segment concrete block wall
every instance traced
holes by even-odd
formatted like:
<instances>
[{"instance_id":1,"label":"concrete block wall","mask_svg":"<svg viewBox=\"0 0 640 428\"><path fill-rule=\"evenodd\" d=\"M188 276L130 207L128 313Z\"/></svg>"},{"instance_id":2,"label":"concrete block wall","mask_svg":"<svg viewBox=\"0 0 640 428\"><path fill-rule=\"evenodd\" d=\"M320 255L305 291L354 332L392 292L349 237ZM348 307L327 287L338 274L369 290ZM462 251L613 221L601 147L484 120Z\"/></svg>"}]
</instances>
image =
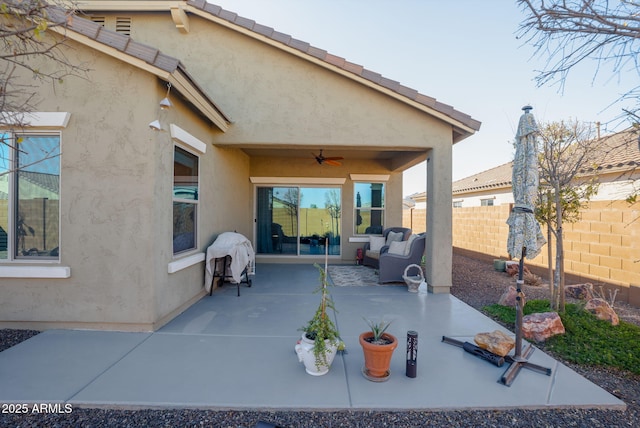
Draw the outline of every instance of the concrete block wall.
<instances>
[{"instance_id":1,"label":"concrete block wall","mask_svg":"<svg viewBox=\"0 0 640 428\"><path fill-rule=\"evenodd\" d=\"M621 290L618 299L638 302L640 307L640 203L630 205L623 201L592 201L584 211L579 222L564 225L565 272L596 282L602 282L618 286ZM509 215L510 204L486 207L465 207L452 209L453 221L453 246L458 248L488 255L497 258L508 258L506 247L508 232L506 221ZM536 258L527 262L534 265L547 268L548 262L548 249L546 245ZM420 210L413 209L412 216L415 225ZM555 240L551 247L553 251L551 257L555 259ZM546 227L542 227L543 235L547 235Z\"/></svg>"}]
</instances>

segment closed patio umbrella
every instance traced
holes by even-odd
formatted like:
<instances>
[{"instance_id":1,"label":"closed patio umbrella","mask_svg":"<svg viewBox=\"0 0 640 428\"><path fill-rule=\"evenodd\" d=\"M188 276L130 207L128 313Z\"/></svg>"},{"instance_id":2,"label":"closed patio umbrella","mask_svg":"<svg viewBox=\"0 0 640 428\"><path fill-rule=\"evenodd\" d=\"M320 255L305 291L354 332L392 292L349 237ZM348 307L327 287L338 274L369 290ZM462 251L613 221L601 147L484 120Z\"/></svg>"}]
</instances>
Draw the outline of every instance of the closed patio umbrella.
<instances>
[{"instance_id":1,"label":"closed patio umbrella","mask_svg":"<svg viewBox=\"0 0 640 428\"><path fill-rule=\"evenodd\" d=\"M516 150L513 163L512 182L512 188L514 199L514 206L507 221L509 228L507 247L508 252L511 257L519 260L519 267L517 285L516 310L516 342L514 362L503 377L502 382L508 385L513 381L521 365L526 367L530 364L518 364L526 362L526 356L533 350L530 346L523 355L522 348L522 333L523 303L522 294L524 263L524 257L531 259L537 256L546 242L539 225L535 218L534 209L537 196L539 180L536 143L538 129L533 115L531 106L522 107L523 113L520 118L516 135Z\"/></svg>"}]
</instances>

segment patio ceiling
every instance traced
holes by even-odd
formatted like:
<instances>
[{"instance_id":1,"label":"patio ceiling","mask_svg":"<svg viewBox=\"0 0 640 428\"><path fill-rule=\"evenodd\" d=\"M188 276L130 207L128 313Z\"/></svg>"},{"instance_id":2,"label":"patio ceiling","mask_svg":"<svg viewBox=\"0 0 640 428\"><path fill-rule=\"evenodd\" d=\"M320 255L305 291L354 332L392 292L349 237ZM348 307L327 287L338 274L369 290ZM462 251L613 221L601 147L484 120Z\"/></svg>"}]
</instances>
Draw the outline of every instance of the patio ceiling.
<instances>
[{"instance_id":1,"label":"patio ceiling","mask_svg":"<svg viewBox=\"0 0 640 428\"><path fill-rule=\"evenodd\" d=\"M312 153L318 154L321 148L323 151L323 155L327 157L340 156L344 158L343 163L348 165L349 161L359 160L374 161L378 161L382 163L386 163L389 170L394 172L403 171L425 160L426 160L426 150L406 149L404 150L397 147L386 149L382 148L370 149L359 149L352 147L337 147L333 146L325 148L323 147L298 147L284 146L282 147L271 147L267 148L263 147L246 147L241 150L251 157L287 158L296 159L312 159Z\"/></svg>"}]
</instances>

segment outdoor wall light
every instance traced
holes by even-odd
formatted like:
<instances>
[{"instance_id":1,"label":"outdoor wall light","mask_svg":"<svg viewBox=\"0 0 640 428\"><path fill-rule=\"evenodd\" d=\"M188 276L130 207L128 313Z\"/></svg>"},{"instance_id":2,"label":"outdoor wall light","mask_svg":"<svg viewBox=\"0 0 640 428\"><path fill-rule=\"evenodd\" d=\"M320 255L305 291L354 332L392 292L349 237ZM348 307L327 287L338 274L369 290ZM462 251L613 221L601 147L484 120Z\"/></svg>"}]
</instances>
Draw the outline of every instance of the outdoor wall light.
<instances>
[{"instance_id":1,"label":"outdoor wall light","mask_svg":"<svg viewBox=\"0 0 640 428\"><path fill-rule=\"evenodd\" d=\"M160 107L163 111L172 107L172 104L169 98L169 94L172 86L170 82L167 85L167 92L165 98L163 98L160 102Z\"/></svg>"},{"instance_id":2,"label":"outdoor wall light","mask_svg":"<svg viewBox=\"0 0 640 428\"><path fill-rule=\"evenodd\" d=\"M162 131L162 127L159 120L155 120L150 123L149 124L149 128L155 131Z\"/></svg>"}]
</instances>

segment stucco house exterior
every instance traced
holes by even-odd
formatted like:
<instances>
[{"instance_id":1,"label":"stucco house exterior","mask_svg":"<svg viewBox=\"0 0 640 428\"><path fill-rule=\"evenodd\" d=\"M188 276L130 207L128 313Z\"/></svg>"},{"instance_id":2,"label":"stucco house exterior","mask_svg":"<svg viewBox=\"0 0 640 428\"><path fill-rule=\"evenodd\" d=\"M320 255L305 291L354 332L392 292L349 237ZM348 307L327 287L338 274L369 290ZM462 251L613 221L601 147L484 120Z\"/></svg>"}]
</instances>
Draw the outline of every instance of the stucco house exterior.
<instances>
[{"instance_id":1,"label":"stucco house exterior","mask_svg":"<svg viewBox=\"0 0 640 428\"><path fill-rule=\"evenodd\" d=\"M353 263L357 249L381 228L402 224L402 171L427 159L428 165L427 189L431 203L427 219L427 278L432 292L448 292L451 285L451 146L478 131L480 123L462 112L365 68L204 1L161 0L121 1L85 0L74 17L52 12L51 19L66 20L68 27L49 30L46 37L67 37L69 59L89 65L88 79L70 78L57 87L40 86L38 110L28 115L26 129L15 129L7 122L1 133L38 153L44 146L53 156L31 167L27 156L10 157L0 168L0 225L6 234L6 244L0 248L0 327L44 329L66 327L144 331L157 329L203 296L205 251L221 232L236 231L251 239L258 263L312 263L324 259L317 245L328 246L330 263ZM336 166L316 160L321 156L342 158ZM161 109L159 103L168 97L171 108Z\"/></svg>"}]
</instances>

